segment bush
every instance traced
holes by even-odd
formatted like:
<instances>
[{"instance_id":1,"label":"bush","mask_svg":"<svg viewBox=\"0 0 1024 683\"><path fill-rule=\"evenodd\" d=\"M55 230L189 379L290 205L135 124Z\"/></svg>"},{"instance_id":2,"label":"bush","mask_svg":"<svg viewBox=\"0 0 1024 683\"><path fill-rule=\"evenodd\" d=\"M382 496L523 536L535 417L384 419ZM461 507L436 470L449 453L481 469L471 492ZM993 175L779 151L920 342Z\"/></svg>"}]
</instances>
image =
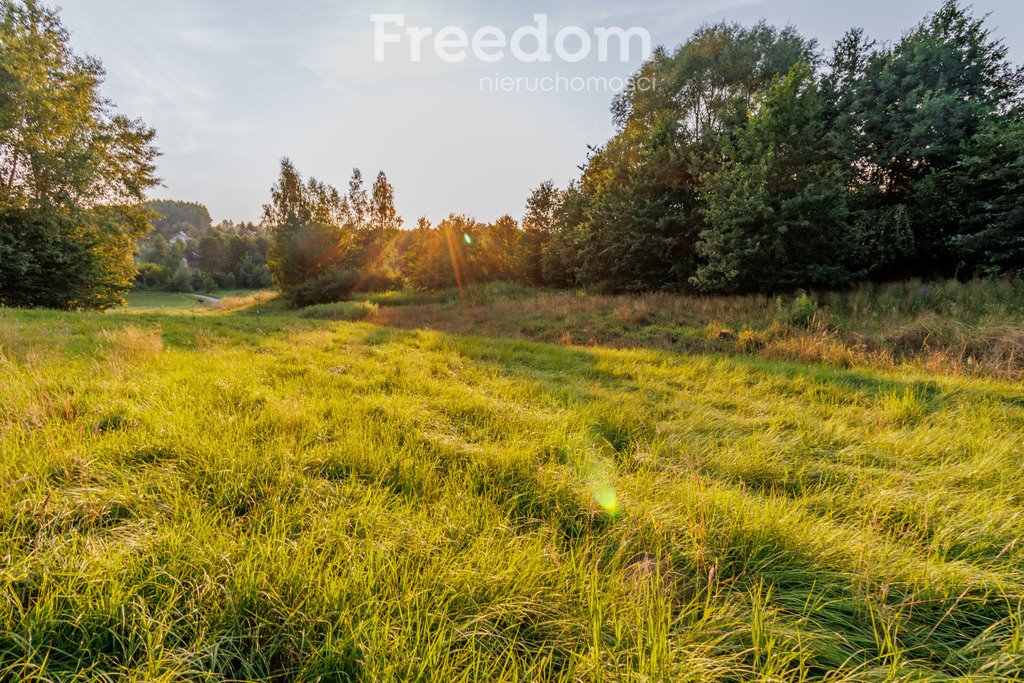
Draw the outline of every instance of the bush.
<instances>
[{"instance_id":1,"label":"bush","mask_svg":"<svg viewBox=\"0 0 1024 683\"><path fill-rule=\"evenodd\" d=\"M360 301L352 301L329 304L322 304L311 306L302 311L302 317L311 319L354 322L366 320L380 309L375 303Z\"/></svg>"},{"instance_id":2,"label":"bush","mask_svg":"<svg viewBox=\"0 0 1024 683\"><path fill-rule=\"evenodd\" d=\"M182 266L173 275L168 285L169 290L175 292L190 293L194 291L193 284L193 271L189 268Z\"/></svg>"},{"instance_id":3,"label":"bush","mask_svg":"<svg viewBox=\"0 0 1024 683\"><path fill-rule=\"evenodd\" d=\"M209 293L215 291L218 287L218 282L210 275L202 271L195 270L193 273L192 281L193 291L204 293Z\"/></svg>"},{"instance_id":4,"label":"bush","mask_svg":"<svg viewBox=\"0 0 1024 683\"><path fill-rule=\"evenodd\" d=\"M138 273L136 277L136 286L140 288L149 289L160 289L168 286L171 276L169 269L166 266L152 263L143 263L138 265Z\"/></svg>"},{"instance_id":5,"label":"bush","mask_svg":"<svg viewBox=\"0 0 1024 683\"><path fill-rule=\"evenodd\" d=\"M237 275L237 282L239 286L252 289L267 289L273 286L274 282L271 274L265 263L248 253L239 267Z\"/></svg>"},{"instance_id":6,"label":"bush","mask_svg":"<svg viewBox=\"0 0 1024 683\"><path fill-rule=\"evenodd\" d=\"M403 284L401 278L393 275L384 270L374 270L362 275L360 280L354 289L354 293L362 293L369 294L393 291L401 288Z\"/></svg>"},{"instance_id":7,"label":"bush","mask_svg":"<svg viewBox=\"0 0 1024 683\"><path fill-rule=\"evenodd\" d=\"M794 327L809 328L817 313L818 309L817 303L805 293L801 293L801 295L794 300L786 314L785 321Z\"/></svg>"},{"instance_id":8,"label":"bush","mask_svg":"<svg viewBox=\"0 0 1024 683\"><path fill-rule=\"evenodd\" d=\"M296 307L303 308L319 304L340 302L349 299L360 282L361 278L359 271L354 269L344 269L339 268L330 271L297 287L292 294L292 302Z\"/></svg>"},{"instance_id":9,"label":"bush","mask_svg":"<svg viewBox=\"0 0 1024 683\"><path fill-rule=\"evenodd\" d=\"M230 272L214 273L212 277L218 289L235 289L239 286L237 280L234 274Z\"/></svg>"}]
</instances>

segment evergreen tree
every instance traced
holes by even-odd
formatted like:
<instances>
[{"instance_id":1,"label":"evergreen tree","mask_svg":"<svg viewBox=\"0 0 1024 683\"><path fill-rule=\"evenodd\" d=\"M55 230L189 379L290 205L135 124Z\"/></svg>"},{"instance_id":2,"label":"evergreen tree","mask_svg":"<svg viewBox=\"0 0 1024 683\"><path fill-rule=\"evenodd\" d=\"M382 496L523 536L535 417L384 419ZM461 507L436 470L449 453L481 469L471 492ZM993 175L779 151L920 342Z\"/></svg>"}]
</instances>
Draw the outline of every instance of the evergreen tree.
<instances>
[{"instance_id":1,"label":"evergreen tree","mask_svg":"<svg viewBox=\"0 0 1024 683\"><path fill-rule=\"evenodd\" d=\"M166 265L170 251L169 245L165 237L158 233L153 240L152 248L148 262L160 265Z\"/></svg>"},{"instance_id":2,"label":"evergreen tree","mask_svg":"<svg viewBox=\"0 0 1024 683\"><path fill-rule=\"evenodd\" d=\"M885 250L891 243L906 245L898 254L881 253L873 255L873 271L882 276L953 274L960 260L951 245L960 229L957 212L945 201L947 188L934 180L960 163L964 141L970 140L996 115L1011 108L1021 98L1022 73L1008 62L1006 46L992 38L990 31L955 0L947 0L942 7L891 48L875 49L863 42L858 46L847 40L841 57L833 60L845 66L838 98L840 133L853 142L852 157L859 175L856 196L861 226L886 231L868 240Z\"/></svg>"},{"instance_id":3,"label":"evergreen tree","mask_svg":"<svg viewBox=\"0 0 1024 683\"><path fill-rule=\"evenodd\" d=\"M963 153L956 167L943 174L938 184L944 188L950 211L958 211L959 231L950 241L950 247L963 261L970 271L979 274L990 274L1024 271L1024 112L1018 110L987 121L971 140L965 142Z\"/></svg>"}]
</instances>

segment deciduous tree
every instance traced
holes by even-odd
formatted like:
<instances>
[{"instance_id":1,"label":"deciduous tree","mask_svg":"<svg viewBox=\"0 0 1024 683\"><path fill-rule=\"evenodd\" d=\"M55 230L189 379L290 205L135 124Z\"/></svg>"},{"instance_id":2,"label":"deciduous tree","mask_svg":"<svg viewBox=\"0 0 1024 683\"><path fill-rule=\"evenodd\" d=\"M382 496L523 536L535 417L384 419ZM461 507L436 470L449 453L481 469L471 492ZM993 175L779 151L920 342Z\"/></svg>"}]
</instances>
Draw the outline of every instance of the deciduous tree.
<instances>
[{"instance_id":1,"label":"deciduous tree","mask_svg":"<svg viewBox=\"0 0 1024 683\"><path fill-rule=\"evenodd\" d=\"M99 94L104 72L97 59L75 55L57 13L31 0L0 0L0 305L69 308L105 308L119 304L137 274L133 256L138 239L149 231L148 214L141 205L146 191L156 184L154 130L117 113L112 104Z\"/></svg>"}]
</instances>

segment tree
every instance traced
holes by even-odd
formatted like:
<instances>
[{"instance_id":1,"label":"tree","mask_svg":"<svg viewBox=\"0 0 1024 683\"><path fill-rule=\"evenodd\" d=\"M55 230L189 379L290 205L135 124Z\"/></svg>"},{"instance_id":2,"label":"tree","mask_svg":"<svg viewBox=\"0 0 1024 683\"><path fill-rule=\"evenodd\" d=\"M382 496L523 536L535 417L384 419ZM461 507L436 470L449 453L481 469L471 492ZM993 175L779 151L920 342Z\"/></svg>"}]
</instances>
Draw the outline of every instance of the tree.
<instances>
[{"instance_id":1,"label":"tree","mask_svg":"<svg viewBox=\"0 0 1024 683\"><path fill-rule=\"evenodd\" d=\"M487 278L491 280L503 280L508 281L523 277L525 256L523 252L524 233L512 216L505 215L483 230L480 240L480 247L486 260L485 269Z\"/></svg>"},{"instance_id":2,"label":"tree","mask_svg":"<svg viewBox=\"0 0 1024 683\"><path fill-rule=\"evenodd\" d=\"M184 232L195 239L211 233L212 219L206 206L200 203L171 200L155 200L147 203L146 207L156 214L152 223L156 232L168 239L172 238L179 232Z\"/></svg>"},{"instance_id":3,"label":"tree","mask_svg":"<svg viewBox=\"0 0 1024 683\"><path fill-rule=\"evenodd\" d=\"M434 230L429 220L422 216L417 219L417 226L398 241L399 247L397 258L398 269L406 285L417 287L415 280L417 272L421 271L421 263L429 258L428 252L432 234Z\"/></svg>"},{"instance_id":4,"label":"tree","mask_svg":"<svg viewBox=\"0 0 1024 683\"><path fill-rule=\"evenodd\" d=\"M552 186L542 187L533 198L540 210L524 224L544 226L540 262L545 283L593 285L608 290L679 289L697 286L706 291L776 290L802 286L837 286L859 277L883 278L1005 271L1019 268L1021 165L1020 106L1024 97L1024 71L1008 62L1006 46L955 0L949 0L892 46L879 46L854 29L839 41L822 70L816 44L789 28L721 24L703 27L676 50L657 49L636 75L636 82L654 86L629 88L613 101L615 137L591 151L578 185L551 202Z\"/></svg>"},{"instance_id":5,"label":"tree","mask_svg":"<svg viewBox=\"0 0 1024 683\"><path fill-rule=\"evenodd\" d=\"M898 232L899 224L894 224L893 217L906 222L907 234L898 240L906 245L903 253L878 255L871 265L878 276L952 274L961 261L952 245L960 227L958 214L945 199L947 190L935 178L958 165L964 150L963 141L972 139L994 117L1019 103L1024 75L1007 61L1007 47L991 37L991 32L955 0L948 0L891 48L877 49L865 43L856 44L849 38L841 45L843 58L833 60L843 65L838 122L841 134L853 142L856 163L859 222L866 227L877 226L890 234L871 239L884 247Z\"/></svg>"},{"instance_id":6,"label":"tree","mask_svg":"<svg viewBox=\"0 0 1024 683\"><path fill-rule=\"evenodd\" d=\"M543 256L543 280L545 284L557 287L569 287L578 281L581 268L581 262L588 210L588 195L582 191L576 182L572 182L561 194L561 200L555 219L555 231Z\"/></svg>"},{"instance_id":7,"label":"tree","mask_svg":"<svg viewBox=\"0 0 1024 683\"><path fill-rule=\"evenodd\" d=\"M537 284L542 284L544 280L544 256L548 246L556 231L556 216L561 201L560 192L552 180L546 180L532 191L527 201L525 215L523 219L524 237L524 274L527 281Z\"/></svg>"},{"instance_id":8,"label":"tree","mask_svg":"<svg viewBox=\"0 0 1024 683\"><path fill-rule=\"evenodd\" d=\"M424 219L420 224L422 240L415 248L416 256L411 261L412 268L407 277L411 285L419 289L441 289L465 286L482 282L486 280L486 257L481 244L482 235L485 231L483 226L469 216L452 214L441 222L436 228L431 228Z\"/></svg>"},{"instance_id":9,"label":"tree","mask_svg":"<svg viewBox=\"0 0 1024 683\"><path fill-rule=\"evenodd\" d=\"M285 294L293 297L300 286L327 273L342 264L351 244L351 237L341 226L344 219L342 203L337 190L314 179L304 182L290 160L284 159L281 163L280 178L271 191L271 202L264 207L264 225L272 232L272 242L269 257L269 265L275 281Z\"/></svg>"},{"instance_id":10,"label":"tree","mask_svg":"<svg viewBox=\"0 0 1024 683\"><path fill-rule=\"evenodd\" d=\"M584 284L595 284L611 290L678 289L685 285L695 268L694 249L701 218L698 208L695 174L701 163L700 155L679 132L679 122L667 112L656 127L644 133L645 140L614 139L592 156L582 180L582 191L587 195L585 217L577 230L575 242L579 247L577 274Z\"/></svg>"},{"instance_id":11,"label":"tree","mask_svg":"<svg viewBox=\"0 0 1024 683\"><path fill-rule=\"evenodd\" d=\"M402 224L402 220L397 214L394 202L395 197L394 189L382 170L378 175L373 185L370 208L370 222L372 229L381 234L387 234L399 230Z\"/></svg>"},{"instance_id":12,"label":"tree","mask_svg":"<svg viewBox=\"0 0 1024 683\"><path fill-rule=\"evenodd\" d=\"M154 132L141 123L117 114L111 104L99 95L104 70L97 60L75 55L57 13L33 1L0 0L0 305L66 308L105 308L119 304L133 283L137 268L132 257L138 241L148 230L148 215L142 205L145 192L156 184Z\"/></svg>"},{"instance_id":13,"label":"tree","mask_svg":"<svg viewBox=\"0 0 1024 683\"><path fill-rule=\"evenodd\" d=\"M361 237L362 247L362 267L367 270L380 270L384 265L385 258L401 227L403 221L397 214L394 203L394 189L382 170L373 184L369 207L369 226Z\"/></svg>"},{"instance_id":14,"label":"tree","mask_svg":"<svg viewBox=\"0 0 1024 683\"><path fill-rule=\"evenodd\" d=\"M965 141L963 153L957 165L945 173L939 182L946 191L946 198L955 205L949 210L959 210L960 231L951 239L950 247L974 273L987 274L1024 270L1024 153L1024 112L1018 110L988 121L971 140Z\"/></svg>"},{"instance_id":15,"label":"tree","mask_svg":"<svg viewBox=\"0 0 1024 683\"><path fill-rule=\"evenodd\" d=\"M612 106L615 121L626 138L635 134L642 139L645 131L663 125L665 112L674 112L680 134L692 141L698 141L723 130L744 117L755 97L769 87L775 78L785 74L796 63L815 63L816 42L804 39L793 27L776 28L762 21L750 28L732 23L707 25L700 28L672 54L657 50L637 74L655 83L655 87L646 89L636 88L623 91Z\"/></svg>"},{"instance_id":16,"label":"tree","mask_svg":"<svg viewBox=\"0 0 1024 683\"><path fill-rule=\"evenodd\" d=\"M813 73L808 65L795 65L788 75L777 80L735 134L735 141L726 146L724 162L705 179L704 194L706 227L701 231L698 251L704 260L693 280L702 290L733 292L778 292L803 287L833 287L845 285L853 276L846 262L854 250L846 205L850 167L831 143L823 114L824 106Z\"/></svg>"},{"instance_id":17,"label":"tree","mask_svg":"<svg viewBox=\"0 0 1024 683\"><path fill-rule=\"evenodd\" d=\"M345 217L345 224L350 230L357 231L365 230L369 226L370 214L370 208L369 199L364 184L362 173L360 169L354 168L349 183L348 192L342 204L342 210Z\"/></svg>"},{"instance_id":18,"label":"tree","mask_svg":"<svg viewBox=\"0 0 1024 683\"><path fill-rule=\"evenodd\" d=\"M274 283L271 274L262 260L258 255L251 253L246 254L238 268L237 275L237 282L240 287L255 289L266 289L272 287Z\"/></svg>"},{"instance_id":19,"label":"tree","mask_svg":"<svg viewBox=\"0 0 1024 683\"><path fill-rule=\"evenodd\" d=\"M162 266L167 264L170 253L170 249L168 241L163 235L158 234L153 240L152 247L148 260L148 262Z\"/></svg>"},{"instance_id":20,"label":"tree","mask_svg":"<svg viewBox=\"0 0 1024 683\"><path fill-rule=\"evenodd\" d=\"M204 272L212 276L233 271L228 243L223 234L218 232L199 240L197 249L198 257L198 267Z\"/></svg>"},{"instance_id":21,"label":"tree","mask_svg":"<svg viewBox=\"0 0 1024 683\"><path fill-rule=\"evenodd\" d=\"M813 62L815 46L790 28L778 29L761 23L749 28L727 23L703 27L673 53L658 49L636 75L655 87L629 89L614 101L612 112L619 132L605 145L593 150L581 179L576 207L583 213L571 221L572 228L559 238L562 257L570 256L568 244L575 246L573 276L582 283L614 290L677 289L688 287L697 267L696 243L704 220L700 197L701 178L723 161L721 151L732 130L745 119L755 101L777 77L785 75L796 62Z\"/></svg>"}]
</instances>

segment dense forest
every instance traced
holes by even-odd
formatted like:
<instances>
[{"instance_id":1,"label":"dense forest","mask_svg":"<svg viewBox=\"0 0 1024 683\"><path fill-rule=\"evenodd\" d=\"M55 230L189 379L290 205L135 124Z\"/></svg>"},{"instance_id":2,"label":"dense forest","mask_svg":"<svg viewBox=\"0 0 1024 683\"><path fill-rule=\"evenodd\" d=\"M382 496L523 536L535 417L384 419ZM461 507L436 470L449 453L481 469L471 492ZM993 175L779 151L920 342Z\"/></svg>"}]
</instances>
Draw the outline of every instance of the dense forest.
<instances>
[{"instance_id":1,"label":"dense forest","mask_svg":"<svg viewBox=\"0 0 1024 683\"><path fill-rule=\"evenodd\" d=\"M346 195L314 179L305 184L287 161L264 218L274 237L270 261L278 283L298 304L337 299L355 291L401 283L418 288L439 288L497 279L513 279L551 287L582 286L605 291L666 290L729 293L843 287L857 281L920 277L976 277L1018 271L1024 264L1024 123L1021 100L1024 72L1007 60L1007 49L970 10L951 0L893 44L879 44L853 29L828 52L790 27L723 25L704 26L675 50L658 49L639 72L657 87L623 92L612 105L617 135L591 152L580 178L564 189L545 181L532 193L521 225L508 216L489 225L455 214L433 227L423 218L412 231L400 232L396 220L376 218L359 179Z\"/></svg>"}]
</instances>

